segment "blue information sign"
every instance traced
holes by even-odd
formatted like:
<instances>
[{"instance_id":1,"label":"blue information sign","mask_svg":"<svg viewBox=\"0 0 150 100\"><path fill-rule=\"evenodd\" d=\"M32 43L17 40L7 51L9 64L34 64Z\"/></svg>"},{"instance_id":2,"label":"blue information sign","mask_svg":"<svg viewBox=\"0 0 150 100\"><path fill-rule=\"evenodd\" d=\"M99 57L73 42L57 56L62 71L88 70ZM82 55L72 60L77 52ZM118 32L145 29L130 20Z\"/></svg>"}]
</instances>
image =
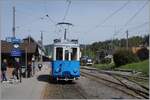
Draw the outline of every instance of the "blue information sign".
<instances>
[{"instance_id":1,"label":"blue information sign","mask_svg":"<svg viewBox=\"0 0 150 100\"><path fill-rule=\"evenodd\" d=\"M16 48L12 49L11 54L11 56L16 56L14 57L18 56L21 56L21 50L19 49L14 49Z\"/></svg>"},{"instance_id":2,"label":"blue information sign","mask_svg":"<svg viewBox=\"0 0 150 100\"><path fill-rule=\"evenodd\" d=\"M6 41L9 42L13 43L14 44L20 44L22 42L21 39L19 39L15 37L6 37Z\"/></svg>"},{"instance_id":3,"label":"blue information sign","mask_svg":"<svg viewBox=\"0 0 150 100\"><path fill-rule=\"evenodd\" d=\"M21 40L19 39L12 39L12 43L16 44L20 44L21 42Z\"/></svg>"}]
</instances>

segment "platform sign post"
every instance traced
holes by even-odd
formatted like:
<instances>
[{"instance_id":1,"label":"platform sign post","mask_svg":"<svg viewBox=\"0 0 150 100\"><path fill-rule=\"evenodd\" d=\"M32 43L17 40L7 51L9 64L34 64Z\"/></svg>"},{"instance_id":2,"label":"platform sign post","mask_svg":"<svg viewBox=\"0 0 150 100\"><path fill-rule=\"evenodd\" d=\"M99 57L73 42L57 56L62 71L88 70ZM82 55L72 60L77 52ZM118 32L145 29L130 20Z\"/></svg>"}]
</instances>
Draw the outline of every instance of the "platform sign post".
<instances>
[{"instance_id":1,"label":"platform sign post","mask_svg":"<svg viewBox=\"0 0 150 100\"><path fill-rule=\"evenodd\" d=\"M22 54L22 53L19 47L20 47L21 41L21 39L18 39L14 37L9 37L11 38L7 38L8 42L11 42L13 45L13 49L11 51L10 55L16 59L19 59L19 64L20 62L20 58ZM22 72L21 69L22 71L21 67L21 65L19 69L20 82L20 84L22 80L21 77Z\"/></svg>"}]
</instances>

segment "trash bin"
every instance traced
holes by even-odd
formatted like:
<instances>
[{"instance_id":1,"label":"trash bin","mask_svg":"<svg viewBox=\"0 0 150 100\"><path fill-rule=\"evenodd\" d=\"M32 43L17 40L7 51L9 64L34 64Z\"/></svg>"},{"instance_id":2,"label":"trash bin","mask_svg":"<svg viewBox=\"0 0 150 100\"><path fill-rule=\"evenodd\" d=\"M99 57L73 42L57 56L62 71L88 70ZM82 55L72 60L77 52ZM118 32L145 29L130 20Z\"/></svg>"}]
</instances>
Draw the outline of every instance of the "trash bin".
<instances>
[{"instance_id":1,"label":"trash bin","mask_svg":"<svg viewBox=\"0 0 150 100\"><path fill-rule=\"evenodd\" d=\"M41 69L43 65L42 64L38 64L38 67L41 72Z\"/></svg>"}]
</instances>

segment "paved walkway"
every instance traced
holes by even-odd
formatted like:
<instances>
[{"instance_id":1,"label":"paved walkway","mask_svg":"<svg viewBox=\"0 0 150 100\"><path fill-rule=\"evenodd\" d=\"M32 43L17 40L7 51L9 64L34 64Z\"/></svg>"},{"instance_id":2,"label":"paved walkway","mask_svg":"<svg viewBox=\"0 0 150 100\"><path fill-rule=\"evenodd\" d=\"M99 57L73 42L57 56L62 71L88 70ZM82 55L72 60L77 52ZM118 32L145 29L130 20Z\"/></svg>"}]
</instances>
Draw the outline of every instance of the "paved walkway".
<instances>
[{"instance_id":1,"label":"paved walkway","mask_svg":"<svg viewBox=\"0 0 150 100\"><path fill-rule=\"evenodd\" d=\"M22 83L16 82L12 83L14 84L8 83L2 83L1 86L1 98L4 99L38 99L42 98L41 95L42 97L42 93L44 89L44 87L48 81L49 70L48 66L47 69L45 66L42 70L42 71L37 72L35 76L31 78L26 78L28 79L24 78L22 79ZM48 77L45 77L46 76ZM44 78L46 79L43 79Z\"/></svg>"}]
</instances>

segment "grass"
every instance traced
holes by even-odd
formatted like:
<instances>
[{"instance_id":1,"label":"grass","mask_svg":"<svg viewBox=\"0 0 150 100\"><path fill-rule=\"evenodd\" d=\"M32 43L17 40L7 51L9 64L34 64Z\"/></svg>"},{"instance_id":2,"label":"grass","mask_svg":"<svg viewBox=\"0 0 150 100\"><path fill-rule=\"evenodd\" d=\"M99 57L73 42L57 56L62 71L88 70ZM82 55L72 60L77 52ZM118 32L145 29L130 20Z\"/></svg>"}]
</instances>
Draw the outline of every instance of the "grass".
<instances>
[{"instance_id":1,"label":"grass","mask_svg":"<svg viewBox=\"0 0 150 100\"><path fill-rule=\"evenodd\" d=\"M140 84L148 88L149 86L149 80L145 80L132 77L129 77L130 80L135 81L135 82Z\"/></svg>"},{"instance_id":2,"label":"grass","mask_svg":"<svg viewBox=\"0 0 150 100\"><path fill-rule=\"evenodd\" d=\"M144 60L146 61L142 61L137 63L135 63L128 64L118 67L124 69L129 69L137 71L142 72L143 75L145 76L149 76L149 60Z\"/></svg>"},{"instance_id":3,"label":"grass","mask_svg":"<svg viewBox=\"0 0 150 100\"><path fill-rule=\"evenodd\" d=\"M118 67L122 69L127 69L136 71L143 72L141 73L145 76L149 76L149 60L145 60L143 61L142 61L135 63L128 64ZM99 68L97 69L108 70L113 69L115 66L115 64L113 63L109 63L111 64L94 64L94 67Z\"/></svg>"},{"instance_id":4,"label":"grass","mask_svg":"<svg viewBox=\"0 0 150 100\"><path fill-rule=\"evenodd\" d=\"M119 67L119 69L126 69L133 70L137 71L142 72L142 76L147 77L149 77L149 60L144 60L146 61L143 61L136 63L127 64ZM106 70L111 70L115 68L115 64L113 63L109 64L94 64L94 68L95 67L99 69ZM135 79L131 77L130 80L136 81L138 83L147 87L149 87L149 80L145 80Z\"/></svg>"},{"instance_id":5,"label":"grass","mask_svg":"<svg viewBox=\"0 0 150 100\"><path fill-rule=\"evenodd\" d=\"M99 69L105 70L112 69L114 67L114 63L109 63L111 64L94 64L94 68L95 67Z\"/></svg>"},{"instance_id":6,"label":"grass","mask_svg":"<svg viewBox=\"0 0 150 100\"><path fill-rule=\"evenodd\" d=\"M143 72L141 73L145 76L149 76L149 60L144 60L146 61L142 61L135 63L128 64L118 67L121 69L127 69L136 71ZM106 70L110 70L114 68L115 66L115 64L113 63L109 63L111 64L94 64L93 68L94 67L95 67L99 69Z\"/></svg>"}]
</instances>

